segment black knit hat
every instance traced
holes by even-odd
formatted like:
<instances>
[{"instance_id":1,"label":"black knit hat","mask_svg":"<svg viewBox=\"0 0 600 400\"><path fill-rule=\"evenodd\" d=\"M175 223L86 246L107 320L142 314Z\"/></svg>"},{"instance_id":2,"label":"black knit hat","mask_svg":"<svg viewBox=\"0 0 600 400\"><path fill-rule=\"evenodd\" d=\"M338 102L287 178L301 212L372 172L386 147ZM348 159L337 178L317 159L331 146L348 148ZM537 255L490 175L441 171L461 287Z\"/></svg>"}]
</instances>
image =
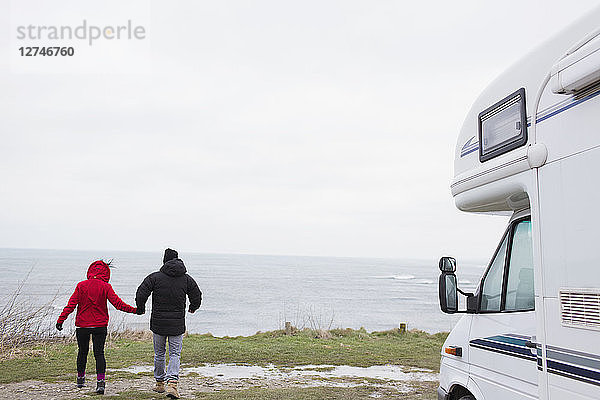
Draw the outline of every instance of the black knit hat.
<instances>
[{"instance_id":1,"label":"black knit hat","mask_svg":"<svg viewBox=\"0 0 600 400\"><path fill-rule=\"evenodd\" d=\"M163 262L164 263L168 262L170 260L179 258L178 257L178 252L175 250L168 248L167 248L164 253Z\"/></svg>"}]
</instances>

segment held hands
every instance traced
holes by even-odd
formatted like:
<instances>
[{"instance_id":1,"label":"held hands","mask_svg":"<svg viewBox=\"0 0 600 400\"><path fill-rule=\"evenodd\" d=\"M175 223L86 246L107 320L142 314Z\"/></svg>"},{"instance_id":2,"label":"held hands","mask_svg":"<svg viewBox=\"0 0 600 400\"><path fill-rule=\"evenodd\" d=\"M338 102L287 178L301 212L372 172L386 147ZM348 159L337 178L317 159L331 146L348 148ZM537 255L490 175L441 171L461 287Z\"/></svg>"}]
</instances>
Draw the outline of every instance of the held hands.
<instances>
[{"instance_id":1,"label":"held hands","mask_svg":"<svg viewBox=\"0 0 600 400\"><path fill-rule=\"evenodd\" d=\"M58 323L57 321L56 325L56 329L59 331L62 331L63 327L63 324L62 323Z\"/></svg>"},{"instance_id":2,"label":"held hands","mask_svg":"<svg viewBox=\"0 0 600 400\"><path fill-rule=\"evenodd\" d=\"M145 313L145 309L143 308L137 308L136 310L136 314L139 315L143 315Z\"/></svg>"},{"instance_id":3,"label":"held hands","mask_svg":"<svg viewBox=\"0 0 600 400\"><path fill-rule=\"evenodd\" d=\"M192 310L191 306L188 310L189 313L195 313L196 310Z\"/></svg>"}]
</instances>

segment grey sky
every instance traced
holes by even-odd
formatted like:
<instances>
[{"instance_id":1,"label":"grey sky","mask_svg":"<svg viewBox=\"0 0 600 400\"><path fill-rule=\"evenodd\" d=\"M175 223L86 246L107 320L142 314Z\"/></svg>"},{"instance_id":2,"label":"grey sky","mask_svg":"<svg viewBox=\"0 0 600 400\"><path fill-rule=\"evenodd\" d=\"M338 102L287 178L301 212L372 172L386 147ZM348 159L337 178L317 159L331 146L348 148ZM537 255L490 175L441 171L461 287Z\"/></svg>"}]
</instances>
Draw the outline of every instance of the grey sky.
<instances>
[{"instance_id":1,"label":"grey sky","mask_svg":"<svg viewBox=\"0 0 600 400\"><path fill-rule=\"evenodd\" d=\"M454 145L462 121L479 92L499 73L525 53L598 3L593 1L560 2L556 1L452 2L330 1L174 2L107 2L100 11L96 2L55 1L50 8L44 1L21 1L1 4L0 115L0 227L0 247L91 249L156 250L171 245L184 251L429 258L450 254L466 258L489 258L507 219L458 213L449 191ZM76 44L81 56L53 66L51 72L28 72L18 54L13 24L27 23L26 7L33 21L79 24L84 17L97 24L116 23L128 18L146 25L147 39L125 48L103 44L92 47Z\"/></svg>"}]
</instances>

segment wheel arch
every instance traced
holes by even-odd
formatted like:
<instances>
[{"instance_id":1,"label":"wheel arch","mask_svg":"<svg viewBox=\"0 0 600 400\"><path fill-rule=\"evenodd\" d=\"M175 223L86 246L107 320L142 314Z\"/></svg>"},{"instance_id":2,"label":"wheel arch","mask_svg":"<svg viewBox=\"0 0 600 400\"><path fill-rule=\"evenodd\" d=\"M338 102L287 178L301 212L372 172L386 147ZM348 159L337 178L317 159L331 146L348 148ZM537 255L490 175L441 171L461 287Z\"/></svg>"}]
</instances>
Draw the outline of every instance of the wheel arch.
<instances>
[{"instance_id":1,"label":"wheel arch","mask_svg":"<svg viewBox=\"0 0 600 400\"><path fill-rule=\"evenodd\" d=\"M459 400L461 397L470 395L471 396L475 398L475 397L465 386L458 384L454 384L450 389L449 393L449 397L448 400Z\"/></svg>"}]
</instances>

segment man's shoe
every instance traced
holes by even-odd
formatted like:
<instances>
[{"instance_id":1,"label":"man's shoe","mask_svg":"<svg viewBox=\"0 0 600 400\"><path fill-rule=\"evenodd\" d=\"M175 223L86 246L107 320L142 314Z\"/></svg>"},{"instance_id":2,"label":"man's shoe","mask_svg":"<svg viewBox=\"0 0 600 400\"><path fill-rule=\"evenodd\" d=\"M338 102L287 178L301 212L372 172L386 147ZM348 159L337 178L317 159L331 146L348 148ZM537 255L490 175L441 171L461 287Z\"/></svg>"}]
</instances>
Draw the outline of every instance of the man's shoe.
<instances>
[{"instance_id":1,"label":"man's shoe","mask_svg":"<svg viewBox=\"0 0 600 400\"><path fill-rule=\"evenodd\" d=\"M165 385L163 381L157 381L154 388L153 387L153 391L160 393L164 393L165 391Z\"/></svg>"},{"instance_id":2,"label":"man's shoe","mask_svg":"<svg viewBox=\"0 0 600 400\"><path fill-rule=\"evenodd\" d=\"M181 397L180 396L177 389L177 381L171 381L167 383L166 391L167 393L167 397L174 399L178 399Z\"/></svg>"},{"instance_id":3,"label":"man's shoe","mask_svg":"<svg viewBox=\"0 0 600 400\"><path fill-rule=\"evenodd\" d=\"M98 381L97 384L96 393L102 395L104 395L105 389L105 381Z\"/></svg>"},{"instance_id":4,"label":"man's shoe","mask_svg":"<svg viewBox=\"0 0 600 400\"><path fill-rule=\"evenodd\" d=\"M85 382L85 377L77 377L77 386L78 388L82 388L84 386Z\"/></svg>"}]
</instances>

